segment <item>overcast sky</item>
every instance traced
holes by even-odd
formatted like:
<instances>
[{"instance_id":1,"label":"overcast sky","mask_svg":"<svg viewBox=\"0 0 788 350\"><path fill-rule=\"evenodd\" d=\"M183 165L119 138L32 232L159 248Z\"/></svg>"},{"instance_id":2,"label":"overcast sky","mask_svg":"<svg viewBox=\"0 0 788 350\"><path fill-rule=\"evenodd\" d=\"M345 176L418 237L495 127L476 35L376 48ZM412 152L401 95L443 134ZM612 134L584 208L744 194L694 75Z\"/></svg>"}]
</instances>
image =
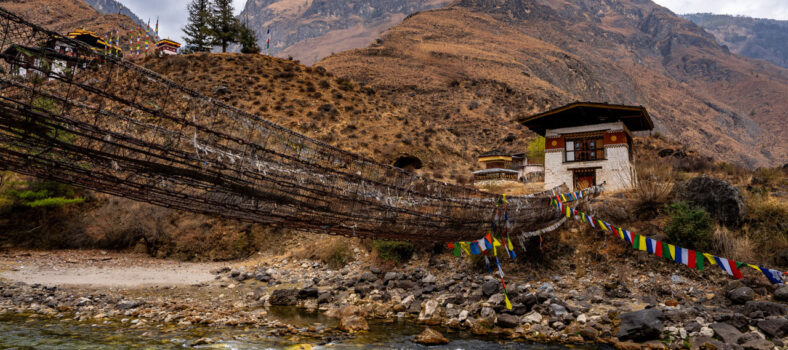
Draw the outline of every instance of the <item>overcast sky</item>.
<instances>
[{"instance_id":1,"label":"overcast sky","mask_svg":"<svg viewBox=\"0 0 788 350\"><path fill-rule=\"evenodd\" d=\"M708 12L721 14L744 15L754 17L788 20L788 0L652 0L657 3L670 9L674 12L680 14L702 12ZM164 38L168 37L182 42L182 28L185 24L187 16L186 6L191 0L119 0L145 21L151 18L151 26L153 26L158 15L160 19L160 36ZM233 0L237 15L243 8L247 0Z\"/></svg>"}]
</instances>

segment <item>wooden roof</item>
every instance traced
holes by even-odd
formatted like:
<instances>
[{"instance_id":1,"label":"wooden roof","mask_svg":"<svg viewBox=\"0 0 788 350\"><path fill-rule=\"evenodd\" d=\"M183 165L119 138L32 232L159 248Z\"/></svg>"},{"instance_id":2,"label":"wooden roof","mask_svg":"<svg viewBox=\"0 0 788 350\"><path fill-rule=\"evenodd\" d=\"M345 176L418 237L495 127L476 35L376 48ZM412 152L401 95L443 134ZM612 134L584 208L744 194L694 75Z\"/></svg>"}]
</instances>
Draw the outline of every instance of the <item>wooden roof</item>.
<instances>
[{"instance_id":1,"label":"wooden roof","mask_svg":"<svg viewBox=\"0 0 788 350\"><path fill-rule=\"evenodd\" d=\"M177 48L178 48L182 45L181 44L172 40L168 39L162 39L156 43L157 46L162 45L167 45L174 46Z\"/></svg>"},{"instance_id":2,"label":"wooden roof","mask_svg":"<svg viewBox=\"0 0 788 350\"><path fill-rule=\"evenodd\" d=\"M565 106L532 116L520 118L517 121L543 137L547 129L554 129L567 127L591 125L618 121L622 121L630 131L652 130L654 126L649 114L643 106L634 106L589 102L575 102Z\"/></svg>"}]
</instances>

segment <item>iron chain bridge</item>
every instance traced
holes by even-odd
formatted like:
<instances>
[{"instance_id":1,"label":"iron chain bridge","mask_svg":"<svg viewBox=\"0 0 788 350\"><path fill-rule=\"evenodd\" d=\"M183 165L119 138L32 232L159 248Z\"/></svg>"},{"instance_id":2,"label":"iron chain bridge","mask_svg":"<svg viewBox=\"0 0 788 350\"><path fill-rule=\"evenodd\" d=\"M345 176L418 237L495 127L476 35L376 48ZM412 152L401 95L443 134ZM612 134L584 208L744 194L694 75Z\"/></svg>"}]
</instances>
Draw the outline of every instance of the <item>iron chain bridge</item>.
<instances>
[{"instance_id":1,"label":"iron chain bridge","mask_svg":"<svg viewBox=\"0 0 788 350\"><path fill-rule=\"evenodd\" d=\"M314 232L383 239L434 241L472 240L481 237L492 221L501 196L428 179L333 147L208 97L133 63L100 53L85 44L33 25L12 13L0 9L0 169L84 187L96 191L176 209ZM507 207L512 233L537 229L560 216L549 204L548 193L508 198Z\"/></svg>"}]
</instances>

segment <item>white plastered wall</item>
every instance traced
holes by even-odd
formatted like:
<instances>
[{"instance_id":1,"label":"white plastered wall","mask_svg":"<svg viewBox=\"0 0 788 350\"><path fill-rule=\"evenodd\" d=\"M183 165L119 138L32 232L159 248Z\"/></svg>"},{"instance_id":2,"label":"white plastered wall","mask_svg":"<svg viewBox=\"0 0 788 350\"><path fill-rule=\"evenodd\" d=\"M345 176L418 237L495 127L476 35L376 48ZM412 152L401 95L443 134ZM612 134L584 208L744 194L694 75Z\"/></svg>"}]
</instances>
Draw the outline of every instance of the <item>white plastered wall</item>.
<instances>
[{"instance_id":1,"label":"white plastered wall","mask_svg":"<svg viewBox=\"0 0 788 350\"><path fill-rule=\"evenodd\" d=\"M596 180L598 185L604 182L607 190L614 191L628 189L634 185L634 169L630 161L629 154L630 150L628 144L605 145L605 160L580 162L564 162L564 149L545 150L545 188L551 188L565 184L573 191L573 174L572 169L591 168L596 168ZM585 132L604 131L625 131L625 125L620 122L615 122L584 126L547 130L546 137L557 137L563 135Z\"/></svg>"}]
</instances>

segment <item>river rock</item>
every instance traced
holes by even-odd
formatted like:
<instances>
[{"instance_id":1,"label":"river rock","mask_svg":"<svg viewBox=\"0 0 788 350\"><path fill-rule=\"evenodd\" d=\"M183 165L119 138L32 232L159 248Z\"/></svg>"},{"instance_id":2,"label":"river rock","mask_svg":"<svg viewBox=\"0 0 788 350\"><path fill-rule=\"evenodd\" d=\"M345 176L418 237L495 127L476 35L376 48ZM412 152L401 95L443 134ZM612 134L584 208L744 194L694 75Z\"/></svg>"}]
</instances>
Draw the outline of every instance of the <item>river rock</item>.
<instances>
[{"instance_id":1,"label":"river rock","mask_svg":"<svg viewBox=\"0 0 788 350\"><path fill-rule=\"evenodd\" d=\"M518 327L520 323L518 317L515 316L510 314L501 314L499 315L498 315L496 324L501 327L504 328L513 328Z\"/></svg>"},{"instance_id":2,"label":"river rock","mask_svg":"<svg viewBox=\"0 0 788 350\"><path fill-rule=\"evenodd\" d=\"M748 341L740 345L746 350L770 350L774 348L774 343L764 339L756 339Z\"/></svg>"},{"instance_id":3,"label":"river rock","mask_svg":"<svg viewBox=\"0 0 788 350\"><path fill-rule=\"evenodd\" d=\"M396 272L390 271L392 272L388 272L384 275L383 282L386 283L389 281L398 279L398 273Z\"/></svg>"},{"instance_id":4,"label":"river rock","mask_svg":"<svg viewBox=\"0 0 788 350\"><path fill-rule=\"evenodd\" d=\"M726 323L714 323L709 326L715 333L718 337L726 343L731 344L737 344L739 338L743 335L740 331L734 327Z\"/></svg>"},{"instance_id":5,"label":"river rock","mask_svg":"<svg viewBox=\"0 0 788 350\"><path fill-rule=\"evenodd\" d=\"M361 281L372 282L376 281L378 276L371 272L365 272L363 273L362 273L359 280Z\"/></svg>"},{"instance_id":6,"label":"river rock","mask_svg":"<svg viewBox=\"0 0 788 350\"><path fill-rule=\"evenodd\" d=\"M409 280L399 280L397 283L397 287L407 290L412 290L416 288L417 286L418 285L414 282Z\"/></svg>"},{"instance_id":7,"label":"river rock","mask_svg":"<svg viewBox=\"0 0 788 350\"><path fill-rule=\"evenodd\" d=\"M451 341L441 334L441 333L430 328L426 328L423 332L414 338L413 342L424 345L440 345L447 344Z\"/></svg>"},{"instance_id":8,"label":"river rock","mask_svg":"<svg viewBox=\"0 0 788 350\"><path fill-rule=\"evenodd\" d=\"M785 285L781 286L775 290L774 295L775 300L782 301L788 301L788 285Z\"/></svg>"},{"instance_id":9,"label":"river rock","mask_svg":"<svg viewBox=\"0 0 788 350\"><path fill-rule=\"evenodd\" d=\"M526 315L521 318L522 322L525 323L534 324L538 324L542 322L543 317L540 313L533 311Z\"/></svg>"},{"instance_id":10,"label":"river rock","mask_svg":"<svg viewBox=\"0 0 788 350\"><path fill-rule=\"evenodd\" d=\"M490 280L483 283L482 288L482 292L485 297L488 297L498 292L499 287L499 283L494 280Z\"/></svg>"},{"instance_id":11,"label":"river rock","mask_svg":"<svg viewBox=\"0 0 788 350\"><path fill-rule=\"evenodd\" d=\"M731 290L727 295L729 299L733 302L737 304L743 304L754 299L755 293L751 288L745 286L741 287Z\"/></svg>"},{"instance_id":12,"label":"river rock","mask_svg":"<svg viewBox=\"0 0 788 350\"><path fill-rule=\"evenodd\" d=\"M744 212L744 206L741 195L738 188L726 181L710 178L706 176L701 176L677 185L675 189L675 193L678 200L686 201L703 208L714 218L719 221L728 225L734 225L739 223Z\"/></svg>"},{"instance_id":13,"label":"river rock","mask_svg":"<svg viewBox=\"0 0 788 350\"><path fill-rule=\"evenodd\" d=\"M340 319L338 326L339 329L346 332L351 332L364 331L369 330L368 324L364 318L358 315L349 315Z\"/></svg>"},{"instance_id":14,"label":"river rock","mask_svg":"<svg viewBox=\"0 0 788 350\"><path fill-rule=\"evenodd\" d=\"M781 316L785 315L788 309L785 305L777 303L765 301L750 301L745 304L744 309L744 314L748 316L752 317L752 315L761 312L765 317L772 316Z\"/></svg>"},{"instance_id":15,"label":"river rock","mask_svg":"<svg viewBox=\"0 0 788 350\"><path fill-rule=\"evenodd\" d=\"M428 274L420 281L424 284L433 284L437 282L437 277L431 274Z\"/></svg>"},{"instance_id":16,"label":"river rock","mask_svg":"<svg viewBox=\"0 0 788 350\"><path fill-rule=\"evenodd\" d=\"M640 342L659 338L662 331L662 312L656 309L646 309L638 311L621 314L618 318L621 320L617 337L621 340L632 340Z\"/></svg>"},{"instance_id":17,"label":"river rock","mask_svg":"<svg viewBox=\"0 0 788 350\"><path fill-rule=\"evenodd\" d=\"M124 310L127 310L136 308L144 304L140 301L134 300L124 300L117 303L117 308Z\"/></svg>"},{"instance_id":18,"label":"river rock","mask_svg":"<svg viewBox=\"0 0 788 350\"><path fill-rule=\"evenodd\" d=\"M458 318L458 320L461 322L466 320L467 318L468 320L469 312L468 310L463 310L459 313Z\"/></svg>"},{"instance_id":19,"label":"river rock","mask_svg":"<svg viewBox=\"0 0 788 350\"><path fill-rule=\"evenodd\" d=\"M297 304L297 298L299 294L299 290L295 289L279 289L274 291L269 299L269 303L272 305L287 306L291 306Z\"/></svg>"},{"instance_id":20,"label":"river rock","mask_svg":"<svg viewBox=\"0 0 788 350\"><path fill-rule=\"evenodd\" d=\"M781 338L788 335L788 319L781 317L777 318L762 320L757 323L758 328L771 337Z\"/></svg>"},{"instance_id":21,"label":"river rock","mask_svg":"<svg viewBox=\"0 0 788 350\"><path fill-rule=\"evenodd\" d=\"M438 306L438 302L432 299L425 302L419 315L418 318L419 321L426 321L430 319L434 316Z\"/></svg>"}]
</instances>

